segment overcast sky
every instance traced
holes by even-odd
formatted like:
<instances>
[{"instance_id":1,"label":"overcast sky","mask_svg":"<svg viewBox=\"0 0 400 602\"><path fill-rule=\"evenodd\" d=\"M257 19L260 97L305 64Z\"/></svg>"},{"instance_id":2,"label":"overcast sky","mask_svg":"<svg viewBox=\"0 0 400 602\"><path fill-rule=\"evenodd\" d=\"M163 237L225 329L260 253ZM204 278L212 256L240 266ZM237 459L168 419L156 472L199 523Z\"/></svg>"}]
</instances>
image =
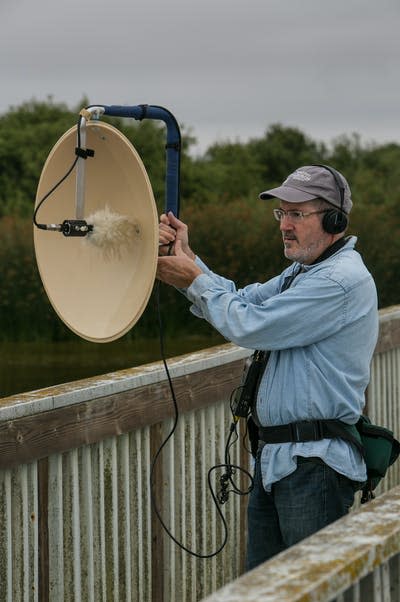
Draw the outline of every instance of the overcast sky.
<instances>
[{"instance_id":1,"label":"overcast sky","mask_svg":"<svg viewBox=\"0 0 400 602\"><path fill-rule=\"evenodd\" d=\"M287 126L296 126L316 140L330 141L341 134L359 133L364 142L400 141L400 0L111 0L0 0L0 113L29 99L45 100L49 95L72 108L85 96L93 103L134 105L144 103L164 106L174 114L180 124L191 127L201 152L214 141L262 136L269 124L279 122Z\"/></svg>"}]
</instances>

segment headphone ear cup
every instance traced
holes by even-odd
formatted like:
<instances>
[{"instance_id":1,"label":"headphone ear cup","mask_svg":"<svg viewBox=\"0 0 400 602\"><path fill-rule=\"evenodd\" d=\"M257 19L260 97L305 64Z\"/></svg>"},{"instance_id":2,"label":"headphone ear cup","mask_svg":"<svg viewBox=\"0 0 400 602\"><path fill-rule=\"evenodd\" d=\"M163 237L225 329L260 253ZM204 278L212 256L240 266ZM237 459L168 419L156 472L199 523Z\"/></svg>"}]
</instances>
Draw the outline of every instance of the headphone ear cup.
<instances>
[{"instance_id":1,"label":"headphone ear cup","mask_svg":"<svg viewBox=\"0 0 400 602\"><path fill-rule=\"evenodd\" d=\"M333 234L337 234L343 232L346 228L348 224L348 220L347 216L343 212L333 209L331 209L325 213L322 221L322 225L324 229L327 233Z\"/></svg>"}]
</instances>

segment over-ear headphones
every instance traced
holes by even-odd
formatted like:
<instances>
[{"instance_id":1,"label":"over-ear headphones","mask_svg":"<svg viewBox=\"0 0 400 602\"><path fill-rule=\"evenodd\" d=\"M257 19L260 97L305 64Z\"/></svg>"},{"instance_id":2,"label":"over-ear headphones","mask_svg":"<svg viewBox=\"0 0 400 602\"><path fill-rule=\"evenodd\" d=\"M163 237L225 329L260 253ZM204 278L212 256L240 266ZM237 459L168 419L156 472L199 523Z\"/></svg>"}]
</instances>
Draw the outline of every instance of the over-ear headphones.
<instances>
[{"instance_id":1,"label":"over-ear headphones","mask_svg":"<svg viewBox=\"0 0 400 602\"><path fill-rule=\"evenodd\" d=\"M332 167L322 164L313 164L316 166L322 167L331 173L335 181L335 183L340 195L340 203L341 201L340 209L329 209L324 215L322 222L322 226L325 231L330 234L337 234L342 232L347 228L348 222L348 218L345 212L343 211L345 187L337 171Z\"/></svg>"}]
</instances>

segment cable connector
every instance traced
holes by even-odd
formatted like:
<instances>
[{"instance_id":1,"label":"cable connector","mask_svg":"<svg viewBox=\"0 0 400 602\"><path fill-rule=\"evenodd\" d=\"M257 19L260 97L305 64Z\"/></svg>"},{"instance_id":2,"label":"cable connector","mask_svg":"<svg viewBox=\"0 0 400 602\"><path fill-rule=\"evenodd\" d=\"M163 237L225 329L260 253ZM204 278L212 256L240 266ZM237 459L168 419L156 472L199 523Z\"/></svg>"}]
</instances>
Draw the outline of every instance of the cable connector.
<instances>
[{"instance_id":1,"label":"cable connector","mask_svg":"<svg viewBox=\"0 0 400 602\"><path fill-rule=\"evenodd\" d=\"M39 227L43 226L45 227L41 229L45 229L49 231L56 231L61 232L62 230L62 225L60 224L40 224Z\"/></svg>"},{"instance_id":2,"label":"cable connector","mask_svg":"<svg viewBox=\"0 0 400 602\"><path fill-rule=\"evenodd\" d=\"M47 224L37 223L35 224L38 229L45 230L56 230L60 231L61 230L61 226L56 224Z\"/></svg>"},{"instance_id":3,"label":"cable connector","mask_svg":"<svg viewBox=\"0 0 400 602\"><path fill-rule=\"evenodd\" d=\"M229 466L227 473L226 471L220 478L220 490L217 494L217 497L218 501L221 505L226 503L229 499L229 497L228 484L230 480L233 473Z\"/></svg>"},{"instance_id":4,"label":"cable connector","mask_svg":"<svg viewBox=\"0 0 400 602\"><path fill-rule=\"evenodd\" d=\"M226 473L220 477L220 490L221 491L217 492L217 497L218 501L221 505L225 504L229 499L228 484L229 477Z\"/></svg>"}]
</instances>

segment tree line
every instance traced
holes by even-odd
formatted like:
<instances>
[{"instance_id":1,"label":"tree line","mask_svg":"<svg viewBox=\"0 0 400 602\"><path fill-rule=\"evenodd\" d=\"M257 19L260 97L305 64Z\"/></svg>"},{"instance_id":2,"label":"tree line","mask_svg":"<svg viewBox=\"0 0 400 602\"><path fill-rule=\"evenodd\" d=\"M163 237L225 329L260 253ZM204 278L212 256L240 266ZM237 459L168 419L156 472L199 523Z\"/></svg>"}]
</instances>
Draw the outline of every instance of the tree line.
<instances>
[{"instance_id":1,"label":"tree line","mask_svg":"<svg viewBox=\"0 0 400 602\"><path fill-rule=\"evenodd\" d=\"M283 256L281 237L272 213L272 205L258 200L259 192L281 183L288 174L301 165L316 163L329 164L345 174L351 186L354 205L348 233L358 235L358 247L377 284L380 307L398 304L400 297L399 273L400 265L399 233L400 205L400 145L395 142L385 144L362 143L358 134L344 135L327 144L313 140L297 128L274 123L257 137L245 142L224 141L213 144L200 157L190 153L195 141L189 129L182 127L181 180L181 218L189 224L191 245L211 267L242 285L255 281L264 281L282 270L288 262ZM39 177L48 154L61 135L77 123L79 110L88 103L84 98L80 105L72 109L49 100L45 102L32 101L11 109L0 117L0 336L2 340L65 340L74 337L58 318L47 300L37 269L33 248L32 214ZM125 134L139 152L150 178L160 214L164 206L165 150L165 132L163 124L149 120L140 121L108 118L109 122ZM166 331L178 335L182 332L209 333L211 328L188 314L186 300L173 289L161 286L161 310L168 318L165 322ZM126 338L156 336L158 331L156 300L154 294L140 321ZM182 321L182 312L186 312L187 321Z\"/></svg>"}]
</instances>

